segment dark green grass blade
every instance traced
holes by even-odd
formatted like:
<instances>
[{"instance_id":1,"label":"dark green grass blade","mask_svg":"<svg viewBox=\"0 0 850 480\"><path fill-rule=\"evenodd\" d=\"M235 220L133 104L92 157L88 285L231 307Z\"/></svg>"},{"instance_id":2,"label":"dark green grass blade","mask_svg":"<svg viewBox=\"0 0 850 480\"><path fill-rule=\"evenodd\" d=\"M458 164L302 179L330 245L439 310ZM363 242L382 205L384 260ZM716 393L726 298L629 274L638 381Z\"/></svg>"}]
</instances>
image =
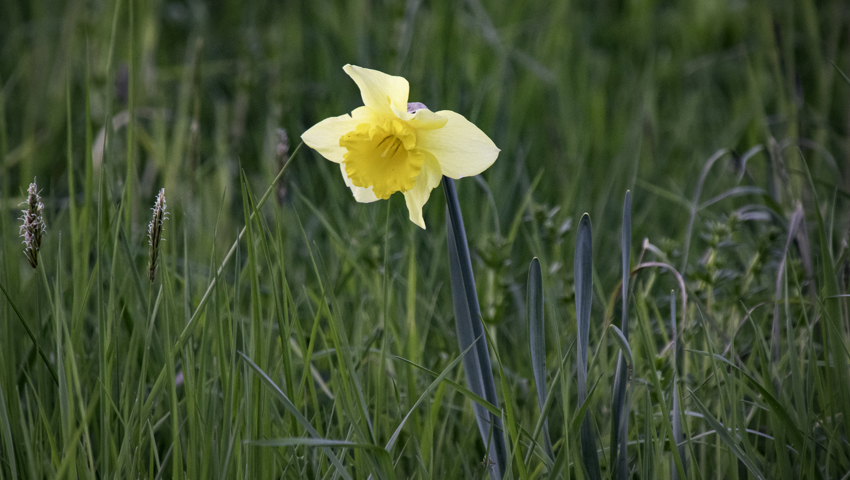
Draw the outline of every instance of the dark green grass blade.
<instances>
[{"instance_id":1,"label":"dark green grass blade","mask_svg":"<svg viewBox=\"0 0 850 480\"><path fill-rule=\"evenodd\" d=\"M622 217L621 246L622 290L621 298L622 300L622 316L621 329L625 338L628 339L628 318L627 314L630 270L631 229L631 192L627 190L625 196Z\"/></svg>"},{"instance_id":2,"label":"dark green grass blade","mask_svg":"<svg viewBox=\"0 0 850 480\"><path fill-rule=\"evenodd\" d=\"M660 377L654 374L655 353L652 349L654 344L649 323L649 314L644 300L636 296L636 308L640 339L643 348L639 349L645 354L644 364L651 367L646 378L650 379L649 386L654 392L656 400L649 397L648 399L653 405L649 405L650 410L654 407L654 402L660 406L662 427L660 438L662 443L672 438L672 424L669 412L669 405L665 399ZM678 449L671 448L674 466L680 478L687 478L682 460ZM657 450L653 455L653 469L656 457L660 458L661 451ZM657 444L657 441L652 444Z\"/></svg>"},{"instance_id":3,"label":"dark green grass blade","mask_svg":"<svg viewBox=\"0 0 850 480\"><path fill-rule=\"evenodd\" d=\"M701 402L697 396L690 392L693 400L703 417L712 429L714 429L718 436L757 479L764 480L766 477L761 472L754 460L745 453L733 438L729 432L711 413L705 405Z\"/></svg>"},{"instance_id":4,"label":"dark green grass blade","mask_svg":"<svg viewBox=\"0 0 850 480\"><path fill-rule=\"evenodd\" d=\"M501 411L484 398L458 383L448 378L444 378L443 383L467 398L475 404L477 404L482 407L485 411L489 412L493 415L500 415ZM401 361L436 378L440 374L402 357L395 357L396 359Z\"/></svg>"},{"instance_id":5,"label":"dark green grass blade","mask_svg":"<svg viewBox=\"0 0 850 480\"><path fill-rule=\"evenodd\" d=\"M239 244L245 235L248 226L244 226L223 259L218 269L208 285L197 306L181 332L175 345L175 351L182 349L189 340L195 329L216 286L225 268L238 249ZM143 412L147 415L158 397L165 387L167 370L165 366L159 373L143 406ZM303 144L302 141L292 153L289 161L281 169L264 194L256 204L256 211L260 209L271 194L276 184L282 177L288 167L293 164L293 160ZM253 215L248 221L253 221ZM102 278L97 281L102 284Z\"/></svg>"},{"instance_id":6,"label":"dark green grass blade","mask_svg":"<svg viewBox=\"0 0 850 480\"><path fill-rule=\"evenodd\" d=\"M784 433L789 436L794 445L802 445L804 441L804 434L799 428L791 416L774 395L754 377L724 357L718 354L712 354L713 359L721 361L727 366L739 372L750 381L751 385L764 399L770 408L770 410L782 424L785 429Z\"/></svg>"},{"instance_id":7,"label":"dark green grass blade","mask_svg":"<svg viewBox=\"0 0 850 480\"><path fill-rule=\"evenodd\" d=\"M322 439L322 438L306 417L305 418L297 408L283 392L266 373L259 368L252 360L243 353L239 352L242 357L247 364L252 369L283 404L287 411L294 416L298 422L313 438ZM322 447L323 450L342 477L348 480L352 480L352 478L347 472L342 464L335 454L327 447Z\"/></svg>"},{"instance_id":8,"label":"dark green grass blade","mask_svg":"<svg viewBox=\"0 0 850 480\"><path fill-rule=\"evenodd\" d=\"M618 345L623 355L622 358L626 365L626 369L633 366L633 355L628 341L622 331L616 325L609 325L609 330L613 332L614 338ZM626 380L628 380L628 375L626 370Z\"/></svg>"},{"instance_id":9,"label":"dark green grass blade","mask_svg":"<svg viewBox=\"0 0 850 480\"><path fill-rule=\"evenodd\" d=\"M847 74L838 67L833 61L828 59L828 60L843 79L849 86L850 84L850 78L848 78Z\"/></svg>"},{"instance_id":10,"label":"dark green grass blade","mask_svg":"<svg viewBox=\"0 0 850 480\"><path fill-rule=\"evenodd\" d=\"M8 463L12 479L17 480L17 470L16 457L10 421L6 406L7 404L4 395L2 384L0 384L0 434L2 434L3 444L6 454L6 460Z\"/></svg>"},{"instance_id":11,"label":"dark green grass blade","mask_svg":"<svg viewBox=\"0 0 850 480\"><path fill-rule=\"evenodd\" d=\"M677 447L681 461L686 474L687 470L687 460L685 447L682 443L684 438L680 408L680 402L678 390L678 377L679 373L678 360L678 351L679 347L678 334L676 323L676 318L675 291L671 291L670 310L671 308L671 323L673 347L673 371L672 394L672 410L671 414L672 434L674 442ZM671 459L671 464L672 478L675 480L679 478L678 472L676 468L675 461Z\"/></svg>"},{"instance_id":12,"label":"dark green grass blade","mask_svg":"<svg viewBox=\"0 0 850 480\"><path fill-rule=\"evenodd\" d=\"M250 290L250 333L247 348L249 353L258 363L259 369L267 368L266 355L263 348L265 335L263 331L262 311L262 303L259 292L259 280L257 272L258 255L256 245L254 241L254 229L250 204L248 197L247 180L243 169L241 173L241 185L242 203L246 228L246 245L248 253L248 266ZM250 438L260 438L263 433L263 397L259 380L254 378L250 389L247 393L247 398L250 402L249 412L250 418L246 425L246 435ZM262 470L258 470L259 466L263 464L261 457L265 452L258 449L249 449L248 454L249 476L262 476Z\"/></svg>"},{"instance_id":13,"label":"dark green grass blade","mask_svg":"<svg viewBox=\"0 0 850 480\"><path fill-rule=\"evenodd\" d=\"M528 289L527 294L529 339L533 374L536 386L539 410L543 412L547 397L546 380L546 361L544 313L543 308L544 302L542 280L542 274L539 260L535 257L531 263L528 276ZM554 454L548 429L548 420L544 418L542 429L543 441L548 455L554 459Z\"/></svg>"},{"instance_id":14,"label":"dark green grass blade","mask_svg":"<svg viewBox=\"0 0 850 480\"><path fill-rule=\"evenodd\" d=\"M510 388L507 383L501 358L496 348L493 352L499 369L500 385L505 404L502 416L503 424L507 425L507 430L512 440L512 452L508 452L507 465L503 472L513 473L512 462L515 458L520 479L527 479L528 475L525 464L524 464L519 446L520 437L517 428L516 416L515 409L512 403ZM494 345L497 341L490 337Z\"/></svg>"},{"instance_id":15,"label":"dark green grass blade","mask_svg":"<svg viewBox=\"0 0 850 480\"><path fill-rule=\"evenodd\" d=\"M706 179L710 169L715 163L725 155L731 152L727 149L720 149L713 154L705 163L698 180L693 199L690 205L690 212L688 226L686 232L684 244L684 252L682 256L682 265L680 270L683 276L686 275L686 271L688 263L690 246L695 222L699 207L699 201L703 188Z\"/></svg>"},{"instance_id":16,"label":"dark green grass blade","mask_svg":"<svg viewBox=\"0 0 850 480\"><path fill-rule=\"evenodd\" d=\"M628 434L628 407L626 403L626 387L628 380L627 367L621 351L618 356L614 380L614 388L611 411L612 415L610 442L611 464L616 474L615 479L627 479L627 459L626 446ZM618 331L628 348L628 310L630 263L631 233L631 191L626 191L623 208L622 218L621 247L622 254L621 259L622 276L621 295L622 302L621 317L621 327ZM628 365L632 365L631 360Z\"/></svg>"},{"instance_id":17,"label":"dark green grass blade","mask_svg":"<svg viewBox=\"0 0 850 480\"><path fill-rule=\"evenodd\" d=\"M386 445L385 450L390 453L405 424L420 403L428 397L440 384L469 351L482 338L478 338L457 358L451 362L429 386L424 391L410 409L408 413L399 424L395 431Z\"/></svg>"},{"instance_id":18,"label":"dark green grass blade","mask_svg":"<svg viewBox=\"0 0 850 480\"><path fill-rule=\"evenodd\" d=\"M833 330L840 332L845 331L838 299L834 297L840 293L830 248L830 238L826 232L823 217L820 211L815 184L807 164L804 160L802 164L805 170L812 193L817 222L821 259L821 268L823 278L821 288L823 296L826 300L824 322L830 323ZM822 329L824 353L829 379L834 390L836 408L835 415L841 412L844 419L850 417L850 373L848 373L847 357L840 352L846 347L843 335L828 334L829 328ZM844 436L850 436L850 422L844 421Z\"/></svg>"},{"instance_id":19,"label":"dark green grass blade","mask_svg":"<svg viewBox=\"0 0 850 480\"><path fill-rule=\"evenodd\" d=\"M577 234L574 269L578 347L577 351L578 401L579 405L583 404L587 397L587 368L592 289L592 238L590 217L586 212L581 218ZM602 480L595 438L592 428L590 415L586 414L582 421L580 432L580 440L583 463L591 480Z\"/></svg>"},{"instance_id":20,"label":"dark green grass blade","mask_svg":"<svg viewBox=\"0 0 850 480\"><path fill-rule=\"evenodd\" d=\"M250 441L245 441L245 445L250 445L264 447L296 447L300 446L325 448L336 447L365 450L376 456L383 467L390 471L392 467L392 463L388 452L378 445L359 443L341 440L335 440L322 438L300 437L285 438Z\"/></svg>"},{"instance_id":21,"label":"dark green grass blade","mask_svg":"<svg viewBox=\"0 0 850 480\"><path fill-rule=\"evenodd\" d=\"M561 377L563 373L562 367L560 365L553 376L552 384L548 391L533 431L531 435L533 439L537 439L539 435L543 430L544 425L548 425L548 414L555 404L554 400L560 386ZM547 460L554 463L557 457L554 454L554 447L551 455ZM534 450L529 450L526 457L527 464Z\"/></svg>"},{"instance_id":22,"label":"dark green grass blade","mask_svg":"<svg viewBox=\"0 0 850 480\"><path fill-rule=\"evenodd\" d=\"M645 388L644 413L644 433L643 454L641 460L641 478L655 478L655 467L654 454L656 441L655 436L655 429L652 421L653 417L652 413L650 388Z\"/></svg>"},{"instance_id":23,"label":"dark green grass blade","mask_svg":"<svg viewBox=\"0 0 850 480\"><path fill-rule=\"evenodd\" d=\"M805 215L801 204L798 203L789 221L789 225L787 229L787 237L781 260L777 269L777 277L775 287L775 302L773 314L773 323L771 332L772 350L772 358L774 363L778 365L780 358L780 309L783 280L786 276L786 266L792 243L796 237L797 232L805 218Z\"/></svg>"},{"instance_id":24,"label":"dark green grass blade","mask_svg":"<svg viewBox=\"0 0 850 480\"><path fill-rule=\"evenodd\" d=\"M44 363L55 382L58 386L58 377L44 352L41 348L27 322L23 318L18 308L1 283L0 284L0 290L4 295L32 341Z\"/></svg>"},{"instance_id":25,"label":"dark green grass blade","mask_svg":"<svg viewBox=\"0 0 850 480\"><path fill-rule=\"evenodd\" d=\"M285 438L251 441L247 439L244 443L249 445L271 447L305 446L314 447L329 447L358 448L378 452L385 451L380 446L369 444L364 444L341 440L335 440L322 438L302 437L294 437L290 438Z\"/></svg>"},{"instance_id":26,"label":"dark green grass blade","mask_svg":"<svg viewBox=\"0 0 850 480\"><path fill-rule=\"evenodd\" d=\"M580 427L588 417L585 415L588 409L599 384L601 377L599 377L587 393L587 396L582 403L578 405L578 409L570 422L570 430L573 431L580 428Z\"/></svg>"},{"instance_id":27,"label":"dark green grass blade","mask_svg":"<svg viewBox=\"0 0 850 480\"><path fill-rule=\"evenodd\" d=\"M481 337L474 349L464 356L464 369L470 390L498 407L494 379L482 323L466 235L461 212L453 181L444 176L443 184L447 205L446 220L452 295L460 351L466 350L476 338ZM502 479L507 459L503 430L500 418L487 412L473 404L480 432L490 456L495 457L494 478ZM490 433L490 425L495 426L492 437ZM488 438L492 439L492 449Z\"/></svg>"}]
</instances>

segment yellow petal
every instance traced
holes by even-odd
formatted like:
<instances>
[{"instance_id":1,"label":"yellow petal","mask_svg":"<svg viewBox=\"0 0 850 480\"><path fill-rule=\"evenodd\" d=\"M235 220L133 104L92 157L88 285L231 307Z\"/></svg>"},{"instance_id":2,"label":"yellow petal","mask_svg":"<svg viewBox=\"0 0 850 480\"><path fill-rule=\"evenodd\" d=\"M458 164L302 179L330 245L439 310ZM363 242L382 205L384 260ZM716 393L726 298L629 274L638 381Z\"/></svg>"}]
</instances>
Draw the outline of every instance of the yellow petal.
<instances>
[{"instance_id":1,"label":"yellow petal","mask_svg":"<svg viewBox=\"0 0 850 480\"><path fill-rule=\"evenodd\" d=\"M422 212L423 207L429 199L431 191L439 185L442 178L440 167L436 159L431 155L427 153L419 175L413 188L403 192L409 213L409 219L424 230L426 228Z\"/></svg>"},{"instance_id":2,"label":"yellow petal","mask_svg":"<svg viewBox=\"0 0 850 480\"><path fill-rule=\"evenodd\" d=\"M441 128L447 124L448 119L433 112L427 109L419 109L413 114L407 114L409 117L408 124L414 128L421 130L432 130Z\"/></svg>"},{"instance_id":3,"label":"yellow petal","mask_svg":"<svg viewBox=\"0 0 850 480\"><path fill-rule=\"evenodd\" d=\"M351 190L356 201L360 203L371 203L377 201L378 199L372 191L372 187L366 188L359 187L353 184L351 180L346 173L344 164L340 164L341 173L346 184Z\"/></svg>"},{"instance_id":4,"label":"yellow petal","mask_svg":"<svg viewBox=\"0 0 850 480\"><path fill-rule=\"evenodd\" d=\"M456 179L464 177L478 175L494 163L500 151L486 134L460 114L450 111L438 111L437 115L449 119L444 127L433 130L421 130L417 132L417 147L429 152L435 156L441 168L443 175Z\"/></svg>"},{"instance_id":5,"label":"yellow petal","mask_svg":"<svg viewBox=\"0 0 850 480\"><path fill-rule=\"evenodd\" d=\"M301 137L304 143L318 152L327 159L336 163L344 162L343 156L347 150L339 145L340 138L350 131L354 130L358 124L371 121L375 113L367 107L359 107L353 111L351 115L344 115L328 118L318 123L303 133Z\"/></svg>"},{"instance_id":6,"label":"yellow petal","mask_svg":"<svg viewBox=\"0 0 850 480\"><path fill-rule=\"evenodd\" d=\"M364 105L371 108L379 114L385 115L390 114L395 115L395 111L406 112L409 92L409 85L406 79L381 72L352 65L346 65L343 69L358 85Z\"/></svg>"}]
</instances>

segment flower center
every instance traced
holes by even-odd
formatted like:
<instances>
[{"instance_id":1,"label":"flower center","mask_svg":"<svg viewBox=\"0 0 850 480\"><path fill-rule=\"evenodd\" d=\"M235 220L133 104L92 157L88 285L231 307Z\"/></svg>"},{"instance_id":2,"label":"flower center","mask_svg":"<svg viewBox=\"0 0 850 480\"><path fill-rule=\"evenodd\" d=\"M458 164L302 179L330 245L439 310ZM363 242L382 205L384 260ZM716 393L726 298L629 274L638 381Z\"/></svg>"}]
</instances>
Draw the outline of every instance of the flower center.
<instances>
[{"instance_id":1,"label":"flower center","mask_svg":"<svg viewBox=\"0 0 850 480\"><path fill-rule=\"evenodd\" d=\"M386 147L381 154L381 157L385 158L389 155L391 157L395 156L398 152L398 151L402 146L402 142L397 137L393 136L386 136L378 145L379 149L386 143Z\"/></svg>"},{"instance_id":2,"label":"flower center","mask_svg":"<svg viewBox=\"0 0 850 480\"><path fill-rule=\"evenodd\" d=\"M416 144L415 130L399 120L388 120L380 124L361 123L354 130L340 137L339 145L347 149L347 153L343 155L346 173L354 185L364 188L372 187L374 193L378 198L387 199L394 193L400 191L404 192L414 187L416 178L419 174L424 160L424 155L415 148Z\"/></svg>"}]
</instances>

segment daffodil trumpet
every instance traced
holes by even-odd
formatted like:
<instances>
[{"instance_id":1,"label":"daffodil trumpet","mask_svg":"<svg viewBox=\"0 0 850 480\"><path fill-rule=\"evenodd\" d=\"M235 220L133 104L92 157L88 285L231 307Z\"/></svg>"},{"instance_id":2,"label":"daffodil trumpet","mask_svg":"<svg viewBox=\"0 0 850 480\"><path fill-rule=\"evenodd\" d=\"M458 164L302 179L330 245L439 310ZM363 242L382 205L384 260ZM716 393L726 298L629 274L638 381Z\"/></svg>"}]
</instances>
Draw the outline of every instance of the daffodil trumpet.
<instances>
[{"instance_id":1,"label":"daffodil trumpet","mask_svg":"<svg viewBox=\"0 0 850 480\"><path fill-rule=\"evenodd\" d=\"M341 175L357 202L366 203L388 198L396 192L403 192L411 221L424 229L425 225L422 209L429 198L431 191L439 185L443 176L455 179L480 174L496 161L499 150L486 134L460 114L447 110L433 112L420 102L408 103L409 85L405 78L347 64L343 69L355 82L359 88L364 105L347 114L322 120L301 135L304 142L327 159L340 165Z\"/></svg>"}]
</instances>

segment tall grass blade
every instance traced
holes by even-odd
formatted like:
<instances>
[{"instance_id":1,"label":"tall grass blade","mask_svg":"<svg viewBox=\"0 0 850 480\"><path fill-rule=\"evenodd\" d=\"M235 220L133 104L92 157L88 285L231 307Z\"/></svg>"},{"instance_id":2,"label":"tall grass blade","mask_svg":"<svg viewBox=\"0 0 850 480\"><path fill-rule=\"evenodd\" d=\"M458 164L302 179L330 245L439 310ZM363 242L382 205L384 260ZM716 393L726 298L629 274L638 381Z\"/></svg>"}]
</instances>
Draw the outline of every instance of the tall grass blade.
<instances>
[{"instance_id":1,"label":"tall grass blade","mask_svg":"<svg viewBox=\"0 0 850 480\"><path fill-rule=\"evenodd\" d=\"M250 294L251 320L247 345L248 350L252 358L256 359L259 368L264 368L266 364L266 355L264 349L264 339L266 335L263 331L262 304L259 292L259 280L257 272L258 254L254 240L254 227L251 220L253 216L249 205L247 180L243 169L241 173L241 189L246 231L246 245L248 253L248 268L250 284ZM263 434L263 397L260 387L260 379L254 378L250 390L245 394L250 405L249 412L250 418L246 425L246 434L250 438L260 438ZM262 462L260 457L263 452L259 449L249 449L248 475L252 477L263 476L257 469ZM260 231L256 235L263 235Z\"/></svg>"},{"instance_id":2,"label":"tall grass blade","mask_svg":"<svg viewBox=\"0 0 850 480\"><path fill-rule=\"evenodd\" d=\"M655 429L653 423L653 418L651 404L651 399L650 388L645 389L644 414L644 432L643 455L641 459L641 478L655 478L655 471L654 452L656 443L655 440Z\"/></svg>"},{"instance_id":3,"label":"tall grass blade","mask_svg":"<svg viewBox=\"0 0 850 480\"><path fill-rule=\"evenodd\" d=\"M446 223L452 295L460 351L465 351L475 339L481 337L473 350L464 355L464 369L470 390L498 407L493 374L481 317L466 235L461 212L453 180L443 177L443 184L447 205ZM476 404L473 405L480 433L487 448L487 455L494 460L492 468L494 478L499 479L503 478L507 457L501 418L491 414ZM493 434L489 435L492 427Z\"/></svg>"},{"instance_id":4,"label":"tall grass blade","mask_svg":"<svg viewBox=\"0 0 850 480\"><path fill-rule=\"evenodd\" d=\"M633 367L633 356L630 345L624 334L617 326L612 324L613 325L609 325L609 330L614 333L614 338L618 345L623 360L626 364L627 369ZM628 373L626 369L626 380L628 380Z\"/></svg>"},{"instance_id":5,"label":"tall grass blade","mask_svg":"<svg viewBox=\"0 0 850 480\"><path fill-rule=\"evenodd\" d=\"M695 222L700 203L699 202L705 181L712 166L726 154L731 152L727 149L720 149L713 154L706 162L701 173L695 190L694 197L690 206L690 212L688 226L686 232L684 246L684 252L682 256L682 265L681 269L682 275L686 275L686 270L688 262L690 246Z\"/></svg>"},{"instance_id":6,"label":"tall grass blade","mask_svg":"<svg viewBox=\"0 0 850 480\"><path fill-rule=\"evenodd\" d=\"M391 452L405 424L420 403L428 397L441 383L454 368L477 342L483 339L483 337L473 340L473 344L468 347L461 355L450 363L443 371L425 390L419 398L410 409L408 413L399 424L385 447L386 452Z\"/></svg>"},{"instance_id":7,"label":"tall grass blade","mask_svg":"<svg viewBox=\"0 0 850 480\"><path fill-rule=\"evenodd\" d=\"M484 398L458 383L448 378L443 378L442 383L464 396L474 403L482 407L484 410L489 412L493 415L501 415L501 411ZM402 357L396 357L396 359L405 363L435 378L439 377L438 373Z\"/></svg>"},{"instance_id":8,"label":"tall grass blade","mask_svg":"<svg viewBox=\"0 0 850 480\"><path fill-rule=\"evenodd\" d=\"M830 238L827 234L820 208L813 178L806 162L802 161L813 196L814 209L816 213L821 259L821 267L823 278L821 288L825 302L824 311L825 317L823 321L829 324L834 331L843 333L839 335L826 333L831 329L827 328L821 328L824 349L823 353L828 373L828 386L837 390L832 392L837 398L834 415L838 415L839 409L844 419L850 417L850 373L848 373L847 356L841 353L846 348L845 337L846 327L842 319L840 306L836 297L839 293L839 287L835 272L830 246ZM850 423L844 421L843 426L844 437L850 436Z\"/></svg>"},{"instance_id":9,"label":"tall grass blade","mask_svg":"<svg viewBox=\"0 0 850 480\"><path fill-rule=\"evenodd\" d=\"M35 336L28 324L23 318L18 308L1 283L0 284L0 290L4 295L29 336L48 370L57 385L58 385L58 377L46 355L39 345Z\"/></svg>"},{"instance_id":10,"label":"tall grass blade","mask_svg":"<svg viewBox=\"0 0 850 480\"><path fill-rule=\"evenodd\" d=\"M778 365L780 358L780 298L782 293L783 281L786 275L786 266L788 257L792 243L797 234L798 229L803 225L805 215L801 204L797 203L796 207L790 218L787 237L781 261L777 269L777 276L775 288L775 301L773 315L773 321L771 333L772 345L772 358L774 363Z\"/></svg>"},{"instance_id":11,"label":"tall grass blade","mask_svg":"<svg viewBox=\"0 0 850 480\"><path fill-rule=\"evenodd\" d=\"M798 446L804 443L805 434L800 429L787 410L773 394L763 385L747 372L721 355L712 353L712 359L723 362L726 366L740 373L750 381L750 386L754 388L763 398L769 407L771 412L782 425L785 429L784 434L790 437L792 442Z\"/></svg>"},{"instance_id":12,"label":"tall grass blade","mask_svg":"<svg viewBox=\"0 0 850 480\"><path fill-rule=\"evenodd\" d=\"M315 439L324 440L318 432L312 425L306 417L305 418L293 403L265 372L243 353L239 352L245 362L276 396L283 404L285 409L294 416L298 423ZM348 473L336 455L326 445L321 448L336 468L338 473L347 480L352 480L352 478Z\"/></svg>"},{"instance_id":13,"label":"tall grass blade","mask_svg":"<svg viewBox=\"0 0 850 480\"><path fill-rule=\"evenodd\" d=\"M11 425L7 409L7 403L4 397L2 383L0 383L0 434L2 434L4 448L6 452L6 459L11 473L11 477L13 480L17 480L17 466L13 439L11 429Z\"/></svg>"},{"instance_id":14,"label":"tall grass blade","mask_svg":"<svg viewBox=\"0 0 850 480\"><path fill-rule=\"evenodd\" d=\"M545 330L543 305L544 304L541 267L538 259L534 257L529 268L527 298L529 339L533 374L537 391L538 405L542 416L545 407L547 394L546 387L546 367ZM548 420L544 418L542 429L543 440L546 451L550 457L555 458L548 429Z\"/></svg>"},{"instance_id":15,"label":"tall grass blade","mask_svg":"<svg viewBox=\"0 0 850 480\"><path fill-rule=\"evenodd\" d=\"M225 268L238 249L239 244L244 236L248 225L243 227L220 264L193 313L186 323L175 344L175 351L179 351L189 340L195 329L216 286L223 273ZM156 379L142 410L147 414L150 410L153 404L165 387L167 367L163 367ZM273 191L277 183L282 177L303 144L302 141L296 148L290 156L290 161L283 166L271 183L260 200L256 202L255 212L260 210ZM252 213L248 221L253 221L255 213ZM102 284L102 279L97 280Z\"/></svg>"},{"instance_id":16,"label":"tall grass blade","mask_svg":"<svg viewBox=\"0 0 850 480\"><path fill-rule=\"evenodd\" d=\"M700 401L698 397L691 392L691 396L695 404L705 420L716 433L721 440L747 468L757 479L762 480L766 478L758 467L753 459L745 453L734 439L725 426L724 426L715 418L704 404Z\"/></svg>"},{"instance_id":17,"label":"tall grass blade","mask_svg":"<svg viewBox=\"0 0 850 480\"><path fill-rule=\"evenodd\" d=\"M678 359L679 345L677 328L676 323L676 301L675 291L671 291L671 298L670 302L672 335L673 347L673 371L672 394L672 410L671 417L673 441L677 447L683 468L687 470L687 460L685 447L682 443L684 438L680 408L680 402L678 390L678 380L679 370ZM676 468L675 461L671 460L672 479L677 480L679 477Z\"/></svg>"},{"instance_id":18,"label":"tall grass blade","mask_svg":"<svg viewBox=\"0 0 850 480\"><path fill-rule=\"evenodd\" d=\"M335 447L354 448L367 450L371 450L377 453L383 452L386 453L380 446L369 444L358 443L341 440L334 440L321 438L299 437L292 437L288 438L284 438L264 440L247 440L243 443L249 445L271 447L289 447L298 446L321 447Z\"/></svg>"},{"instance_id":19,"label":"tall grass blade","mask_svg":"<svg viewBox=\"0 0 850 480\"><path fill-rule=\"evenodd\" d=\"M543 429L544 425L548 425L548 415L554 404L554 400L560 386L562 372L562 368L559 366L552 378L553 378L552 384L548 391L533 431L531 437L536 441ZM554 464L556 458L554 455L554 446L552 454L549 458L543 460ZM529 450L526 455L526 463L528 463L531 456L535 450Z\"/></svg>"},{"instance_id":20,"label":"tall grass blade","mask_svg":"<svg viewBox=\"0 0 850 480\"><path fill-rule=\"evenodd\" d=\"M621 350L618 354L617 365L614 380L614 389L612 403L612 420L610 440L611 464L615 474L614 478L622 480L628 478L627 454L626 449L628 433L628 416L629 408L626 390L628 379L627 367ZM628 348L628 310L631 238L631 191L626 191L623 208L622 219L621 244L621 262L622 272L621 295L622 300L621 319L621 326L618 333L622 336L622 340ZM630 360L629 366L633 365Z\"/></svg>"},{"instance_id":21,"label":"tall grass blade","mask_svg":"<svg viewBox=\"0 0 850 480\"><path fill-rule=\"evenodd\" d=\"M577 234L574 269L578 346L577 350L578 404L583 404L587 397L587 371L590 318L592 293L592 242L591 223L589 215L585 213L581 218ZM590 480L602 480L598 459L596 443L589 414L585 414L581 424L580 437L582 460Z\"/></svg>"},{"instance_id":22,"label":"tall grass blade","mask_svg":"<svg viewBox=\"0 0 850 480\"><path fill-rule=\"evenodd\" d=\"M659 437L662 443L669 440L672 444L673 432L669 406L665 399L660 377L655 374L655 354L651 349L645 347L653 345L651 330L649 323L649 314L646 304L646 299L636 295L636 310L639 329L640 341L643 346L640 350L644 353L646 365L650 367L647 378L651 381L647 386L653 390L654 398L650 396L647 397L649 411L653 409L656 403L660 408L660 416L663 428ZM671 448L674 465L674 469L682 479L687 478L682 459L677 448ZM662 453L659 449L653 455L653 464L656 457L660 458ZM648 414L650 419L657 418L652 414ZM657 440L653 445L657 444Z\"/></svg>"},{"instance_id":23,"label":"tall grass blade","mask_svg":"<svg viewBox=\"0 0 850 480\"><path fill-rule=\"evenodd\" d=\"M510 475L513 471L512 466L512 462L515 458L520 479L528 479L528 474L521 454L520 445L520 436L517 429L516 413L511 400L511 395L510 388L507 382L501 359L497 349L493 351L499 371L500 383L502 394L505 401L505 405L502 416L503 423L507 425L507 430L512 440L512 449L508 453L507 467L502 470ZM492 344L496 344L495 338Z\"/></svg>"}]
</instances>

